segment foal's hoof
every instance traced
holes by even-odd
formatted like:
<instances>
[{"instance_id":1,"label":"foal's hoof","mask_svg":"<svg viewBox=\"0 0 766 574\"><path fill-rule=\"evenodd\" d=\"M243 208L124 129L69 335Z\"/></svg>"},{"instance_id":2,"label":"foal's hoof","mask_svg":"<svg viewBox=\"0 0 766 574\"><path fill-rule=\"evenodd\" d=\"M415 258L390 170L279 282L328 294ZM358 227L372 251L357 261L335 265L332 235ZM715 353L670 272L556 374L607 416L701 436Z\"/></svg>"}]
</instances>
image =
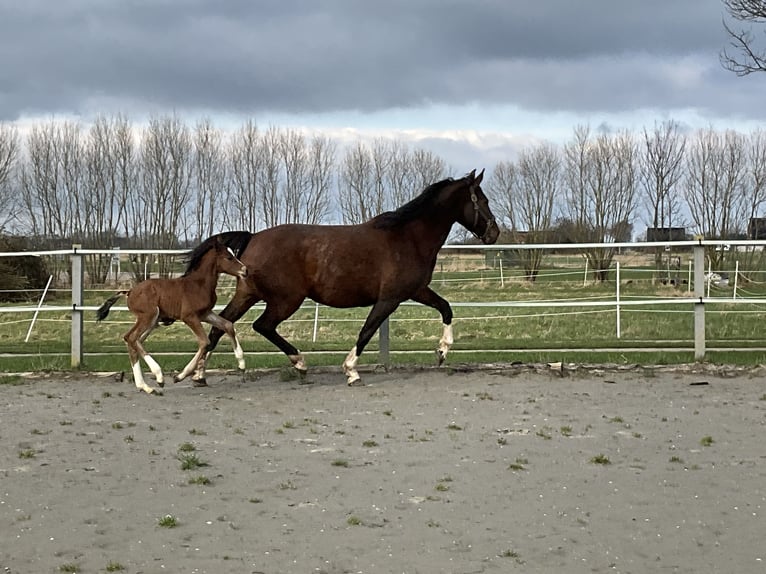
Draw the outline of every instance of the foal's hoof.
<instances>
[{"instance_id":1,"label":"foal's hoof","mask_svg":"<svg viewBox=\"0 0 766 574\"><path fill-rule=\"evenodd\" d=\"M165 384L163 380L163 382L159 382L159 380L157 383L158 387L163 388L164 388Z\"/></svg>"},{"instance_id":2,"label":"foal's hoof","mask_svg":"<svg viewBox=\"0 0 766 574\"><path fill-rule=\"evenodd\" d=\"M437 362L437 366L441 366L444 362L446 358L446 354L440 349L436 349Z\"/></svg>"},{"instance_id":3,"label":"foal's hoof","mask_svg":"<svg viewBox=\"0 0 766 574\"><path fill-rule=\"evenodd\" d=\"M205 378L201 378L203 379L197 379L192 381L192 386L195 387L207 387L208 385Z\"/></svg>"}]
</instances>

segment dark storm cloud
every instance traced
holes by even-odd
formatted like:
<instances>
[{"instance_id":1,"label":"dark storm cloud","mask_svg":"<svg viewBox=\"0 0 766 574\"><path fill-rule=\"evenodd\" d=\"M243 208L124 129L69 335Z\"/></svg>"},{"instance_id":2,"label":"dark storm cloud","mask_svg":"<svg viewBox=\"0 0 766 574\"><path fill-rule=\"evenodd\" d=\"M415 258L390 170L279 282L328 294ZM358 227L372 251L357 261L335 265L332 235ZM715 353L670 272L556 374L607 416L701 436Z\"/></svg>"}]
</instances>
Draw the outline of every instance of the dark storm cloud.
<instances>
[{"instance_id":1,"label":"dark storm cloud","mask_svg":"<svg viewBox=\"0 0 766 574\"><path fill-rule=\"evenodd\" d=\"M0 0L0 119L14 119L23 114L58 113L88 114L117 111L196 110L255 114L273 112L297 113L348 110L373 111L429 104L506 103L537 110L618 111L639 108L692 107L726 113L733 89L741 112L762 113L748 95L764 87L761 79L739 79L720 69L718 55L726 40L721 24L723 10L719 0L644 0L640 2L608 0L487 0L301 1L103 0Z\"/></svg>"}]
</instances>

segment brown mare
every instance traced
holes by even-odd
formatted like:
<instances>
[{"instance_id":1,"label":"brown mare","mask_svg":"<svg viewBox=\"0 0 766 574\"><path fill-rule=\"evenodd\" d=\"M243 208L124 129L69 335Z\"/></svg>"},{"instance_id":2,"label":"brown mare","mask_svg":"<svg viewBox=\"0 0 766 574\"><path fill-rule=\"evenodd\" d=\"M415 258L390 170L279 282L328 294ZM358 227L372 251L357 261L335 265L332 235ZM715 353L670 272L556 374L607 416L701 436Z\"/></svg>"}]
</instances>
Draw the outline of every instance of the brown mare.
<instances>
[{"instance_id":1,"label":"brown mare","mask_svg":"<svg viewBox=\"0 0 766 574\"><path fill-rule=\"evenodd\" d=\"M127 345L136 387L149 393L162 394L159 390L148 385L144 380L139 359L143 358L153 374L160 388L164 386L164 378L160 366L145 350L142 343L159 323L168 325L177 320L183 321L195 333L198 343L198 351L182 371L174 377L174 382L180 381L194 371L193 382L194 386L205 386L204 369L204 356L210 343L201 323L206 322L231 338L239 369L245 370L244 354L231 322L212 311L217 299L216 290L219 274L224 273L240 278L246 278L247 269L226 244L228 237L225 233L208 239L193 250L188 256L187 269L181 277L169 279L148 279L138 284L129 291L120 291L106 301L97 311L97 320L101 321L106 318L112 305L123 295L127 295L127 306L136 318L135 324L123 337Z\"/></svg>"},{"instance_id":2,"label":"brown mare","mask_svg":"<svg viewBox=\"0 0 766 574\"><path fill-rule=\"evenodd\" d=\"M486 244L495 243L499 234L499 229L480 185L484 171L477 176L475 170L461 179L445 179L426 188L419 196L392 212L386 212L360 225L313 225L295 224L281 225L253 234L246 232L229 232L225 241L249 269L247 280L238 282L235 295L220 315L234 323L258 301L265 301L266 308L253 324L253 329L269 340L287 355L296 369L304 373L306 368L302 354L276 331L278 325L293 314L307 297L323 305L340 308L372 306L355 344L342 364L349 386L360 379L356 366L357 360L380 325L403 301L410 299L435 309L441 314L444 332L437 349L439 364L443 362L453 341L451 324L453 315L450 304L429 287L438 252L446 240L454 223L460 223ZM210 350L214 349L223 333L217 327L210 332Z\"/></svg>"}]
</instances>

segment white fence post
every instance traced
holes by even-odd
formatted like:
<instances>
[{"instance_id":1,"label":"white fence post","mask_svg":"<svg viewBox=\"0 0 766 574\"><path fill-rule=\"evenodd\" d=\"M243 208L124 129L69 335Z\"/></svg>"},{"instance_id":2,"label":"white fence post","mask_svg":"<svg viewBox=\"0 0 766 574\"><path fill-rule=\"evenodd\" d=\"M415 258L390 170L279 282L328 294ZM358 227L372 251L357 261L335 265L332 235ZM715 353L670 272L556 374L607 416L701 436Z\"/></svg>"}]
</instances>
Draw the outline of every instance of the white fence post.
<instances>
[{"instance_id":1,"label":"white fence post","mask_svg":"<svg viewBox=\"0 0 766 574\"><path fill-rule=\"evenodd\" d=\"M619 340L621 337L621 330L620 297L620 263L618 260L616 263L616 335Z\"/></svg>"},{"instance_id":2,"label":"white fence post","mask_svg":"<svg viewBox=\"0 0 766 574\"><path fill-rule=\"evenodd\" d=\"M71 364L72 368L80 368L83 357L83 281L84 277L83 268L83 256L76 251L82 246L76 243L73 247L71 267L71 291L72 303L71 326Z\"/></svg>"},{"instance_id":3,"label":"white fence post","mask_svg":"<svg viewBox=\"0 0 766 574\"><path fill-rule=\"evenodd\" d=\"M312 342L316 342L318 333L319 306L319 303L315 303L315 309L313 327Z\"/></svg>"},{"instance_id":4,"label":"white fence post","mask_svg":"<svg viewBox=\"0 0 766 574\"><path fill-rule=\"evenodd\" d=\"M695 360L700 361L704 359L706 350L705 331L705 320L704 299L705 291L704 268L704 246L700 243L693 246L694 272L694 296L700 299L694 305L694 352Z\"/></svg>"}]
</instances>

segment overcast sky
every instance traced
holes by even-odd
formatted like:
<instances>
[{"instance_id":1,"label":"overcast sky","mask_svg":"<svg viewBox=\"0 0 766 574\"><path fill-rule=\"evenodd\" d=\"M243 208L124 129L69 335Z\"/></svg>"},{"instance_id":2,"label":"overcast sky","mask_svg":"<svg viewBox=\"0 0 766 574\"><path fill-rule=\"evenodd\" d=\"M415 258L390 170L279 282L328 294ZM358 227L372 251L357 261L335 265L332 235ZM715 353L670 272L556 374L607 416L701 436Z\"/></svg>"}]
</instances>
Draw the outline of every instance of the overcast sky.
<instances>
[{"instance_id":1,"label":"overcast sky","mask_svg":"<svg viewBox=\"0 0 766 574\"><path fill-rule=\"evenodd\" d=\"M671 118L691 129L706 126L752 130L766 120L766 73L740 78L720 67L719 52L727 45L721 0L369 0L0 0L0 121L24 123L58 116L90 119L96 115L122 113L138 123L155 114L176 113L185 118L211 117L220 128L237 127L248 117L261 126L305 127L339 137L392 135L440 153L457 172L491 166L524 145L538 140L565 141L578 123L598 129L627 128L636 131Z\"/></svg>"}]
</instances>

